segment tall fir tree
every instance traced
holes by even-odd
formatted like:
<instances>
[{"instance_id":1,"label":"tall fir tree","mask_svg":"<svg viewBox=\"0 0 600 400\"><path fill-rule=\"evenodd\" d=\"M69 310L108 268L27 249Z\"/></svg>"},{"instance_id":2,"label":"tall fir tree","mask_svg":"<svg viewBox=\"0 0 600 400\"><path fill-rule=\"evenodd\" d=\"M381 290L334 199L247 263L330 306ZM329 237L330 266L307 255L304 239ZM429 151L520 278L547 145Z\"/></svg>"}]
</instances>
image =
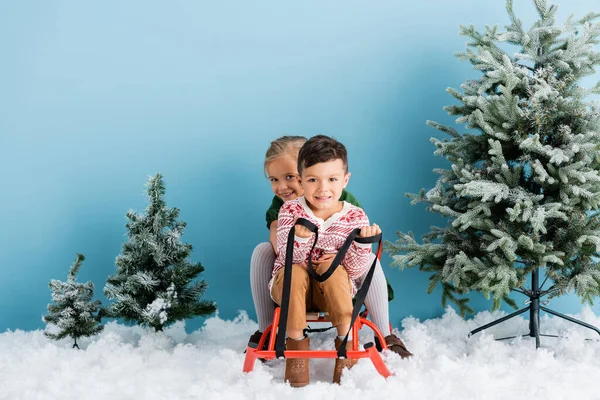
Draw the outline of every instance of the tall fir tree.
<instances>
[{"instance_id":1,"label":"tall fir tree","mask_svg":"<svg viewBox=\"0 0 600 400\"><path fill-rule=\"evenodd\" d=\"M435 187L426 193L408 194L413 203L425 202L429 210L449 219L451 223L445 227L432 227L419 245L412 235L399 232L396 243L387 243L387 251L393 255L393 266L417 266L430 274L429 294L441 284L443 306L450 300L458 305L462 314L473 312L464 296L468 291L480 291L488 298L493 297L493 309L499 308L503 301L515 308L510 291L527 293L524 287L526 276L540 267L552 284L546 293L550 298L573 290L589 304L600 292L600 222L597 211L600 199L599 153L600 145L600 108L587 95L600 93L600 83L587 90L580 85L581 78L595 73L595 68L600 62L600 55L595 49L600 34L599 13L590 13L578 21L571 16L562 27L554 23L557 7L542 0L533 0L540 18L526 31L514 12L511 0L505 5L511 22L504 31L486 25L484 33L462 25L461 34L471 38L466 51L456 55L461 60L468 60L481 75L479 79L469 80L461 85L462 92L450 88L446 90L461 103L444 107L449 114L459 116L456 123L465 124L468 131L463 133L431 121L426 122L450 136L444 140L430 139L438 149L434 152L450 161L452 168L435 170L440 176Z\"/></svg>"},{"instance_id":2,"label":"tall fir tree","mask_svg":"<svg viewBox=\"0 0 600 400\"><path fill-rule=\"evenodd\" d=\"M51 280L49 286L52 291L52 299L54 303L48 304L48 314L43 317L44 323L49 324L43 334L56 341L70 336L74 341L73 347L79 348L77 340L82 337L88 337L100 333L104 328L99 321L98 314L101 301L92 301L94 294L94 284L90 281L83 283L76 282L76 276L85 258L82 254L78 254L76 260L70 268L67 281Z\"/></svg>"},{"instance_id":3,"label":"tall fir tree","mask_svg":"<svg viewBox=\"0 0 600 400\"><path fill-rule=\"evenodd\" d=\"M205 268L199 263L190 262L188 258L193 247L180 241L187 223L178 220L180 210L176 208L168 208L164 200L165 188L161 174L149 178L146 188L149 204L144 213L137 214L131 210L126 214L127 221L128 241L123 245L122 252L116 259L116 274L109 277L104 289L105 296L115 302L102 311L104 315L151 327L158 331L177 321L198 316L208 316L216 310L215 302L200 299L208 286L204 280L194 281Z\"/></svg>"}]
</instances>

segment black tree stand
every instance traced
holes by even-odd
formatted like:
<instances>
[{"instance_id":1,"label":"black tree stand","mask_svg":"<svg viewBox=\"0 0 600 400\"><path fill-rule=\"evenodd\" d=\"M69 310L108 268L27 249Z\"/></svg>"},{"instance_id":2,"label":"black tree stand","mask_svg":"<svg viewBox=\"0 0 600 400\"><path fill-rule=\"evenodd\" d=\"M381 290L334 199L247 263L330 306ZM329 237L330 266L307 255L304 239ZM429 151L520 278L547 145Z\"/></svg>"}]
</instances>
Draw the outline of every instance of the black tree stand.
<instances>
[{"instance_id":1,"label":"black tree stand","mask_svg":"<svg viewBox=\"0 0 600 400\"><path fill-rule=\"evenodd\" d=\"M536 343L536 349L540 347L540 336L551 337L559 337L555 335L540 334L540 310L595 331L600 335L600 329L584 322L559 313L540 304L540 298L551 292L552 290L542 291L539 282L539 267L532 272L532 286L531 290L515 290L529 297L528 306L508 315L473 330L468 334L468 338L477 333L515 317L528 311L530 315L529 324L529 333L523 336L535 337ZM497 339L495 340L505 340L515 338L518 336L511 336Z\"/></svg>"}]
</instances>

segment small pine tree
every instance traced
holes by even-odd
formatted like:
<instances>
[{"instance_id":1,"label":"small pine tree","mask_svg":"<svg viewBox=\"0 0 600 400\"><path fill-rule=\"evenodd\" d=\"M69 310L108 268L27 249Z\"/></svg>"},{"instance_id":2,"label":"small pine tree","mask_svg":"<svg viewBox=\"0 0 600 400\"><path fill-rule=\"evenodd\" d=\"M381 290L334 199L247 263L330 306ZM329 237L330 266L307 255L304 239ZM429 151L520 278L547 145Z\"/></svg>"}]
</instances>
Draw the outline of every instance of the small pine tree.
<instances>
[{"instance_id":1,"label":"small pine tree","mask_svg":"<svg viewBox=\"0 0 600 400\"><path fill-rule=\"evenodd\" d=\"M44 334L51 339L58 340L68 336L74 339L74 347L78 348L77 339L92 336L101 332L104 328L100 323L97 315L101 302L98 300L92 301L94 294L94 284L90 281L81 284L75 281L78 272L85 258L82 254L78 254L76 260L70 269L67 281L51 280L49 286L52 291L52 299L54 303L48 304L48 314L43 317L44 322L51 325L45 329ZM54 332L54 327L58 328L58 332Z\"/></svg>"},{"instance_id":2,"label":"small pine tree","mask_svg":"<svg viewBox=\"0 0 600 400\"><path fill-rule=\"evenodd\" d=\"M214 302L200 299L207 287L205 280L193 281L205 268L199 263L192 263L188 259L193 247L180 241L187 223L176 220L179 216L179 208L167 208L164 198L165 188L161 174L149 178L146 188L149 204L144 213L137 214L130 210L126 215L127 221L128 240L123 246L121 254L116 258L116 274L109 277L104 289L105 296L115 302L103 311L103 315L154 328L157 332L179 320L212 314L217 308Z\"/></svg>"},{"instance_id":3,"label":"small pine tree","mask_svg":"<svg viewBox=\"0 0 600 400\"><path fill-rule=\"evenodd\" d=\"M600 206L600 110L597 104L586 100L587 94L600 93L600 83L587 91L579 83L582 77L593 74L600 63L600 53L594 50L600 39L600 23L594 22L600 14L590 13L578 21L569 18L564 25L555 25L556 6L547 4L546 0L533 0L540 19L527 31L513 12L513 2L509 0L506 6L511 23L504 33L489 25L481 34L471 26L462 28L461 34L471 38L467 51L457 55L459 59L470 61L481 76L462 85L462 92L450 88L446 90L462 104L445 107L449 114L459 116L457 123L465 123L470 132L460 133L452 128L428 120L428 124L448 134L448 140L431 139L437 148L435 153L448 159L452 165L450 169L440 169L438 183L429 192L412 195L413 203L425 202L428 209L450 219L451 223L443 228L435 227L424 236L422 244L417 243L411 234L398 233L400 239L387 245L396 266L416 266L430 273L429 293L440 284L443 291L442 304L450 300L458 305L462 314L472 311L463 295L474 289L493 299L493 309L498 309L503 301L515 308L510 291L527 293L524 283L527 275L542 267L553 284L545 293L552 297L573 290L589 304L600 293L600 215L597 210ZM507 44L515 46L514 52L507 53Z\"/></svg>"}]
</instances>

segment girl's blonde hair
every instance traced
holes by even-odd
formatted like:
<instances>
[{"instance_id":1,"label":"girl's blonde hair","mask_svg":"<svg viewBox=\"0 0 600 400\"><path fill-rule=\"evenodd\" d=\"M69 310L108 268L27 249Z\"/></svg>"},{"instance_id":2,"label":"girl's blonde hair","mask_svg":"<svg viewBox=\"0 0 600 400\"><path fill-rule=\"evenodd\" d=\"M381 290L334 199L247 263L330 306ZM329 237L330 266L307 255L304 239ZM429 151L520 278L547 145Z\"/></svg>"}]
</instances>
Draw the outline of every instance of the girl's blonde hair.
<instances>
[{"instance_id":1,"label":"girl's blonde hair","mask_svg":"<svg viewBox=\"0 0 600 400\"><path fill-rule=\"evenodd\" d=\"M282 136L272 141L265 154L264 171L266 176L266 169L269 163L285 155L287 155L297 160L300 149L307 140L304 136Z\"/></svg>"}]
</instances>

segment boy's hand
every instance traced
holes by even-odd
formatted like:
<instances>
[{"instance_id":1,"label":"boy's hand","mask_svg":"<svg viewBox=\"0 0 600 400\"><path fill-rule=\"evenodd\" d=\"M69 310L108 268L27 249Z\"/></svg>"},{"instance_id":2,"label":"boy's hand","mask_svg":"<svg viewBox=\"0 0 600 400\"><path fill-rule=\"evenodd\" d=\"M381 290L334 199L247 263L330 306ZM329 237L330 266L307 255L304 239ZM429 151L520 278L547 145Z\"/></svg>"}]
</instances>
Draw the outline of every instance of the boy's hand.
<instances>
[{"instance_id":1,"label":"boy's hand","mask_svg":"<svg viewBox=\"0 0 600 400\"><path fill-rule=\"evenodd\" d=\"M295 235L301 238L309 238L312 236L312 232L309 229L302 225L297 224L296 226L295 224Z\"/></svg>"},{"instance_id":2,"label":"boy's hand","mask_svg":"<svg viewBox=\"0 0 600 400\"><path fill-rule=\"evenodd\" d=\"M331 263L337 254L338 253L325 253L321 255L317 261L317 262L322 263L328 262Z\"/></svg>"},{"instance_id":3,"label":"boy's hand","mask_svg":"<svg viewBox=\"0 0 600 400\"><path fill-rule=\"evenodd\" d=\"M381 233L381 230L377 224L371 224L373 225L369 226L362 227L358 237L365 238L374 236Z\"/></svg>"},{"instance_id":4,"label":"boy's hand","mask_svg":"<svg viewBox=\"0 0 600 400\"><path fill-rule=\"evenodd\" d=\"M312 261L312 263L314 268L317 273L322 274L329 269L337 253L326 253L321 256L318 260Z\"/></svg>"}]
</instances>

